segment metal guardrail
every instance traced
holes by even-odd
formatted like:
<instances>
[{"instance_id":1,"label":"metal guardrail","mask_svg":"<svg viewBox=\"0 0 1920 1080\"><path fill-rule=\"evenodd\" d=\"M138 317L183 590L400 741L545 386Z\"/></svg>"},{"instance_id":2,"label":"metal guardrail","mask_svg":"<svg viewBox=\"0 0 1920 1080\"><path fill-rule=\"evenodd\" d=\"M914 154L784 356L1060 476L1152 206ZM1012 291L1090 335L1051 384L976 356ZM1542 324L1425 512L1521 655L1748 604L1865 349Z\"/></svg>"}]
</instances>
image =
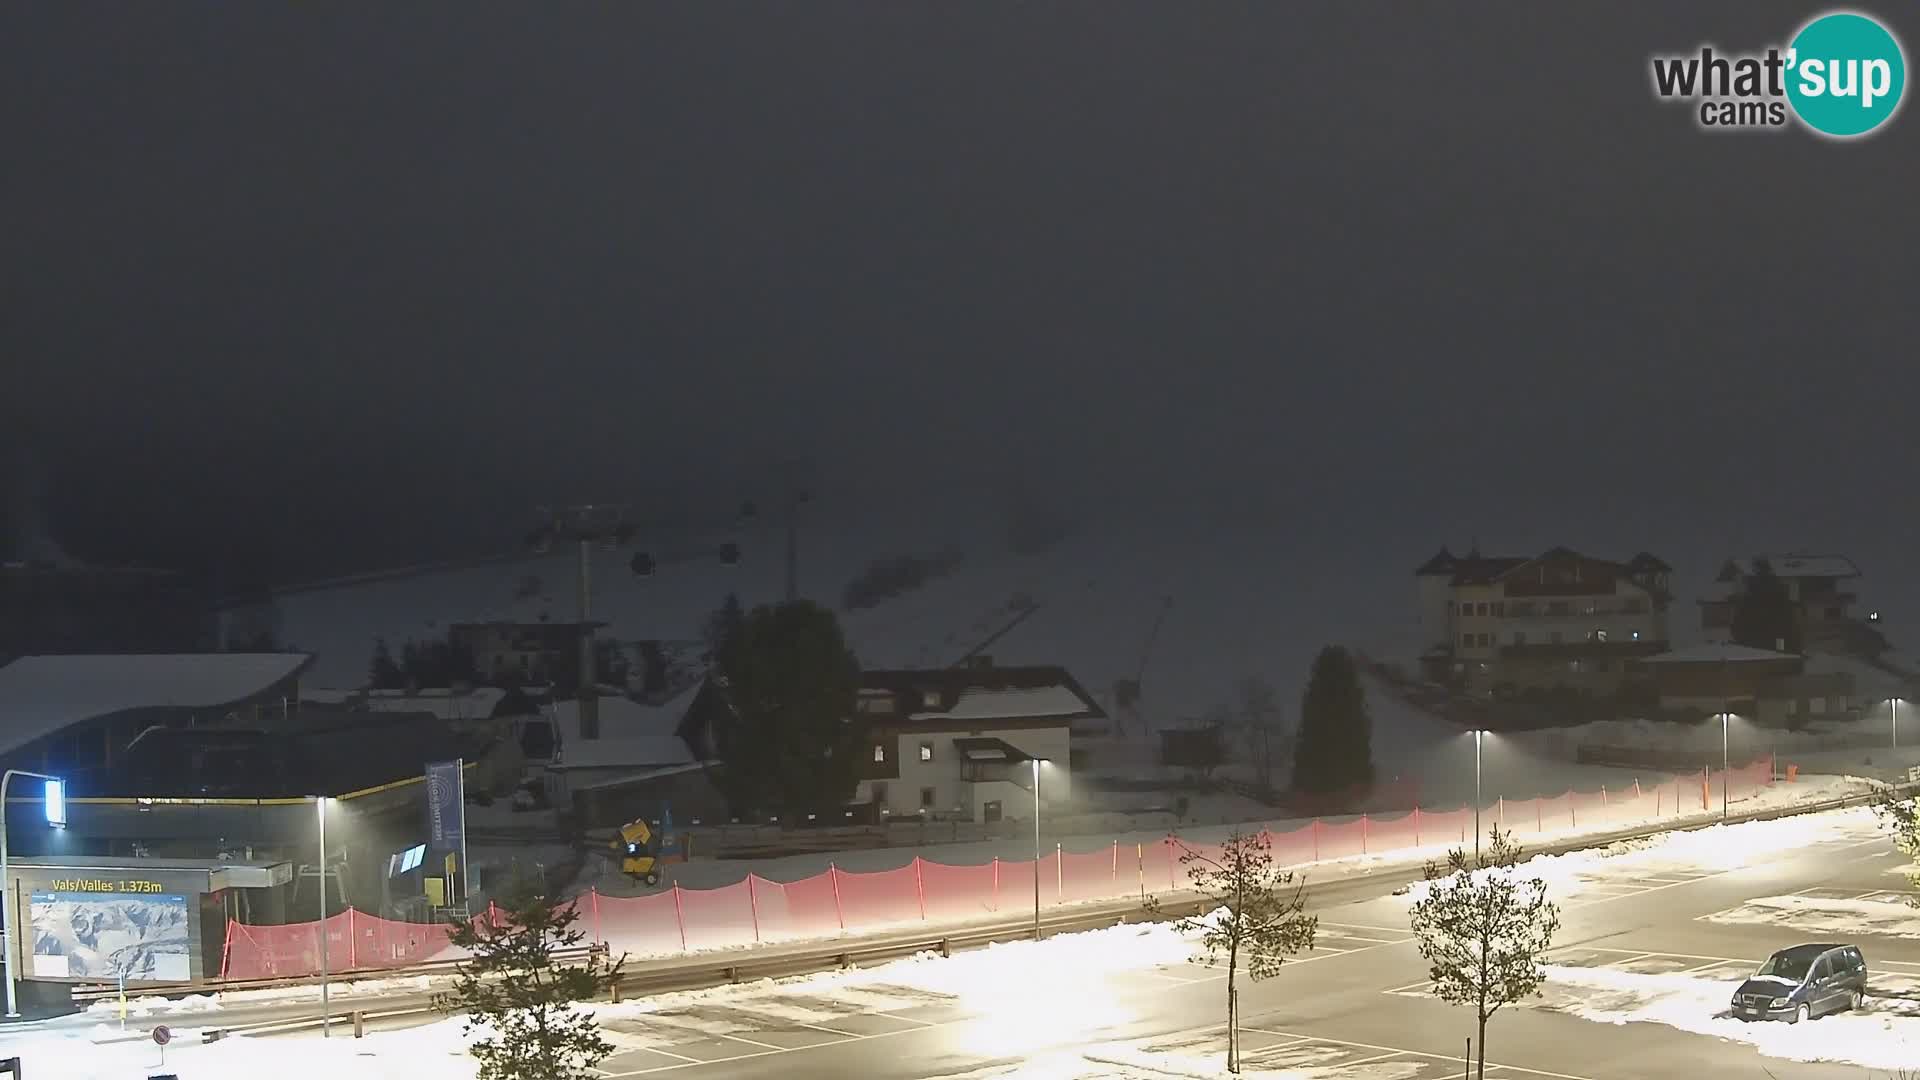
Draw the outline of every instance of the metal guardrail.
<instances>
[{"instance_id":1,"label":"metal guardrail","mask_svg":"<svg viewBox=\"0 0 1920 1080\"><path fill-rule=\"evenodd\" d=\"M1033 937L1036 924L1029 918L934 933L919 932L863 941L837 942L779 955L720 953L650 964L646 969L623 973L613 990L613 1001L628 993L644 994L704 989L733 983L852 967L929 952L951 955L954 951ZM1100 928L1130 922L1161 921L1196 914L1204 902L1197 896L1163 900L1152 913L1134 898L1040 919L1041 936ZM1728 814L1724 824L1736 824L1816 813L1875 802L1889 794L1914 794L1920 780L1899 784L1877 784L1873 790L1837 798ZM1665 833L1689 831L1724 823L1719 816L1706 816L1685 821L1633 827L1576 838L1527 850L1526 857L1567 853ZM1310 899L1317 894L1367 891L1425 864L1425 859L1390 865L1308 889ZM353 1020L357 1034L367 1020L414 1019L438 1013L430 1003L420 1002L377 1011L335 1009L332 1021ZM229 1032L261 1036L309 1031L329 1022L318 1015L294 1020L275 1020L214 1030L211 1039ZM366 978L400 977L403 973L396 970L359 973ZM277 985L318 985L318 979L277 981ZM459 961L448 961L436 968L441 972Z\"/></svg>"}]
</instances>

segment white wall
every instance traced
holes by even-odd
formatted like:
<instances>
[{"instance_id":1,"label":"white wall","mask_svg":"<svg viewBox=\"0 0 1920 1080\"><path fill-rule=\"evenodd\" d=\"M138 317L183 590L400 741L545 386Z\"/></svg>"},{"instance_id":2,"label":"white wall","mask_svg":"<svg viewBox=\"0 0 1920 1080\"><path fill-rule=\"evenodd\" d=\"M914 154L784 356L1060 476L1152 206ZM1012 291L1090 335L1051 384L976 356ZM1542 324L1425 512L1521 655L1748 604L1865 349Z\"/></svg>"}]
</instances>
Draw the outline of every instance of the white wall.
<instances>
[{"instance_id":1,"label":"white wall","mask_svg":"<svg viewBox=\"0 0 1920 1080\"><path fill-rule=\"evenodd\" d=\"M990 799L1001 798L1005 816L1018 819L1030 813L1030 792L1020 786L1018 798L999 794L982 797L973 789L981 786L1014 787L1002 784L976 785L962 780L961 758L953 740L975 736L996 737L1024 753L1048 759L1041 773L1042 805L1065 801L1071 796L1070 759L1070 728L1064 724L1041 728L991 731L917 731L902 735L889 752L896 755L897 777L883 781L862 781L856 793L856 801L872 801L875 785L885 784L885 807L894 818L917 816L922 808L922 789L933 788L933 803L927 807L929 815L959 815L979 820L979 804ZM919 755L922 744L931 746L933 760L924 763Z\"/></svg>"}]
</instances>

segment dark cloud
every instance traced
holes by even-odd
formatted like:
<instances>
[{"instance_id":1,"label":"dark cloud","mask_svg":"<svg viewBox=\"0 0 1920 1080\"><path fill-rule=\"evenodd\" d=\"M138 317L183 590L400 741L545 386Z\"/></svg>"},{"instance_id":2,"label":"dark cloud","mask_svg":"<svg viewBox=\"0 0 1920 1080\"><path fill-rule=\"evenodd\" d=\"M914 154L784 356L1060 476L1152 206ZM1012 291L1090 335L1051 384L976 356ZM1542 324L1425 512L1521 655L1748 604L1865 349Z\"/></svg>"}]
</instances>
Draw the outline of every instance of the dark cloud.
<instances>
[{"instance_id":1,"label":"dark cloud","mask_svg":"<svg viewBox=\"0 0 1920 1080\"><path fill-rule=\"evenodd\" d=\"M1572 529L1626 515L1717 534L1814 516L1852 530L1869 506L1911 533L1910 512L1885 504L1887 469L1912 455L1894 404L1913 397L1915 117L1855 146L1788 134L1712 138L1648 94L1645 58L1655 51L1777 42L1806 12L1781 4L1599 5L903 5L864 3L335 8L235 5L194 15L144 4L12 6L0 18L11 167L0 172L9 431L47 462L71 545L131 558L247 558L285 574L488 546L539 501L619 495L669 507L764 483L776 463L802 456L860 501L899 500L953 482L996 491L1010 474L1149 513L1260 507L1383 539L1461 525L1516 530L1556 514Z\"/></svg>"}]
</instances>

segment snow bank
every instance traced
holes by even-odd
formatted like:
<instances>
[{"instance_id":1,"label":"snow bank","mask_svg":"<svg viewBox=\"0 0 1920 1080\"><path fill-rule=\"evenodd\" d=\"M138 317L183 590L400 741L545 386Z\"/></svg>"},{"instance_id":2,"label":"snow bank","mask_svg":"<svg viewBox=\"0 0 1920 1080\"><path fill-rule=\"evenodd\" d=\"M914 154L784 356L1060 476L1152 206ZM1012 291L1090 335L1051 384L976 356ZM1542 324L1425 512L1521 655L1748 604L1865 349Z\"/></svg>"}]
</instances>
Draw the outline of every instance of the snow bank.
<instances>
[{"instance_id":1,"label":"snow bank","mask_svg":"<svg viewBox=\"0 0 1920 1080\"><path fill-rule=\"evenodd\" d=\"M1920 909L1906 903L1848 899L1834 899L1801 895L1755 897L1733 908L1706 916L1707 921L1723 923L1750 923L1790 927L1813 935L1845 938L1866 935L1912 938L1920 935Z\"/></svg>"},{"instance_id":2,"label":"snow bank","mask_svg":"<svg viewBox=\"0 0 1920 1080\"><path fill-rule=\"evenodd\" d=\"M1720 872L1771 861L1795 850L1819 844L1872 838L1880 833L1871 807L1854 808L1732 825L1715 825L1683 832L1669 832L1584 851L1534 857L1512 871L1521 882L1538 878L1546 882L1551 899L1579 893L1585 886L1621 880L1623 874L1646 876L1670 872ZM1768 911L1720 921L1778 922L1779 912ZM1405 898L1409 904L1430 895L1431 883L1416 882ZM1920 930L1920 911L1892 904L1877 907L1898 907L1913 919L1914 927ZM1473 872L1475 881L1483 881L1497 871L1491 868ZM1775 898L1768 900L1810 900L1802 897Z\"/></svg>"},{"instance_id":3,"label":"snow bank","mask_svg":"<svg viewBox=\"0 0 1920 1080\"><path fill-rule=\"evenodd\" d=\"M1764 1055L1797 1061L1849 1063L1877 1069L1911 1068L1920 1058L1920 1002L1869 997L1860 1011L1831 1014L1805 1024L1739 1021L1726 1014L1736 983L1730 980L1712 981L1672 974L1637 974L1608 969L1549 967L1543 997L1531 1005L1611 1024L1647 1022L1751 1045Z\"/></svg>"}]
</instances>

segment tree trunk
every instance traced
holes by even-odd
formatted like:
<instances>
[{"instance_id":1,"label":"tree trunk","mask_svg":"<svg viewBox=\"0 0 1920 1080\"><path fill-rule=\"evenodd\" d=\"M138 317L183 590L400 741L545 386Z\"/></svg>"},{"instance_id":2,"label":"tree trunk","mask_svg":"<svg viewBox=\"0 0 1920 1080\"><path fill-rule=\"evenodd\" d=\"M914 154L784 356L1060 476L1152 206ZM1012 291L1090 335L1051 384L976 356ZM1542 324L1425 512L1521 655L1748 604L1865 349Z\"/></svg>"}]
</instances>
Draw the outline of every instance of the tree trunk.
<instances>
[{"instance_id":1,"label":"tree trunk","mask_svg":"<svg viewBox=\"0 0 1920 1080\"><path fill-rule=\"evenodd\" d=\"M1485 1080L1485 1031L1486 1019L1483 1014L1478 1021L1478 1043L1476 1080Z\"/></svg>"}]
</instances>

